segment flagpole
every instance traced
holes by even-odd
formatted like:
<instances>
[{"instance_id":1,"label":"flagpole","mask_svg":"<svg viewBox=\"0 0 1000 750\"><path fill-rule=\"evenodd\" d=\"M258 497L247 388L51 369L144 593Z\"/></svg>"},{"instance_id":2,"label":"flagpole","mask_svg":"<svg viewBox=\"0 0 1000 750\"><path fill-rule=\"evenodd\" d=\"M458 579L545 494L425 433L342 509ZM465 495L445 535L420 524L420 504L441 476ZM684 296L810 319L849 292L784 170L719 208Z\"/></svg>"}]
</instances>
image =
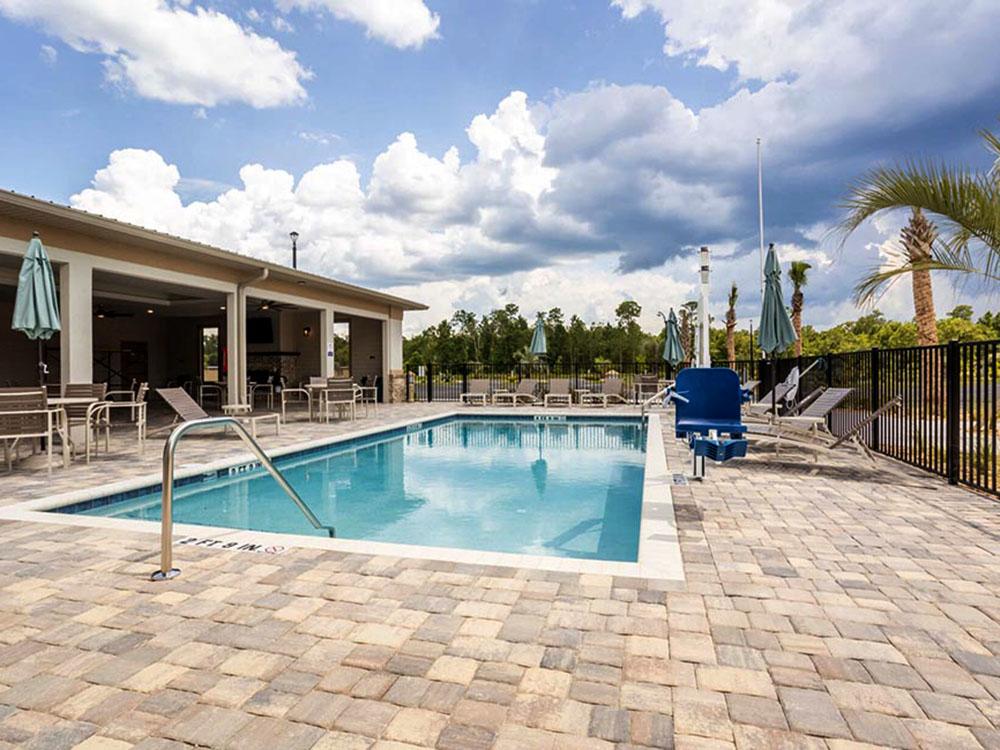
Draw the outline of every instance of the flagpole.
<instances>
[{"instance_id":1,"label":"flagpole","mask_svg":"<svg viewBox=\"0 0 1000 750\"><path fill-rule=\"evenodd\" d=\"M763 296L764 284L764 215L762 185L762 155L761 140L758 136L756 140L757 156L757 172L758 202L759 234L759 248L760 282L761 293Z\"/></svg>"}]
</instances>

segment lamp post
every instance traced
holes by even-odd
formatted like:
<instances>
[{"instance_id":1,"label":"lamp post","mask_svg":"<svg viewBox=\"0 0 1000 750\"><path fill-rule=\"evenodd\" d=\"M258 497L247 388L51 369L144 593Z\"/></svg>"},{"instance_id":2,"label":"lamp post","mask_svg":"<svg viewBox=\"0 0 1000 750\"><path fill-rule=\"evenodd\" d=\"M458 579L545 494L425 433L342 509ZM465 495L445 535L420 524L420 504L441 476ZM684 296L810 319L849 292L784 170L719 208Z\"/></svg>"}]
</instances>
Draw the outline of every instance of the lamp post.
<instances>
[{"instance_id":1,"label":"lamp post","mask_svg":"<svg viewBox=\"0 0 1000 750\"><path fill-rule=\"evenodd\" d=\"M297 240L299 236L298 232L293 230L289 233L292 243L292 267L297 269Z\"/></svg>"}]
</instances>

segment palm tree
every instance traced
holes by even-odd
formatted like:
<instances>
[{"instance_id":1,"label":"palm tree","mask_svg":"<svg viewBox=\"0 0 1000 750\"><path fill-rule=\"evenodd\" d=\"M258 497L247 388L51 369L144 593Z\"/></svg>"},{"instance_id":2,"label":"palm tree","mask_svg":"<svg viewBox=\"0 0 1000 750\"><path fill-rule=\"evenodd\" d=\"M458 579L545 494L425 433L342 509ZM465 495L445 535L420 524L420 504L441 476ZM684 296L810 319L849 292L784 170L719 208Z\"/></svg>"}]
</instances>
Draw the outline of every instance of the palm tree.
<instances>
[{"instance_id":1,"label":"palm tree","mask_svg":"<svg viewBox=\"0 0 1000 750\"><path fill-rule=\"evenodd\" d=\"M937 234L936 226L927 219L920 208L914 208L907 226L902 229L901 236L904 256L908 262L916 266L911 274L913 299L917 331L918 345L925 346L936 345L938 341L936 315L930 270L922 266L932 259L932 250Z\"/></svg>"},{"instance_id":2,"label":"palm tree","mask_svg":"<svg viewBox=\"0 0 1000 750\"><path fill-rule=\"evenodd\" d=\"M919 209L935 217L944 230L943 241L922 245L924 250L913 257L905 251L887 268L875 268L859 282L855 290L856 299L862 303L868 303L880 296L890 284L901 276L919 271L950 271L965 277L994 283L1000 281L1000 136L984 129L980 135L995 161L992 169L986 172L931 162L910 161L893 167L878 167L870 171L851 187L844 205L848 212L840 227L844 239L869 218L892 210L904 208ZM926 242L927 230L924 226L919 239Z\"/></svg>"},{"instance_id":3,"label":"palm tree","mask_svg":"<svg viewBox=\"0 0 1000 750\"><path fill-rule=\"evenodd\" d=\"M738 288L736 282L732 282L731 288L728 297L728 307L725 320L726 330L726 342L727 358L730 366L734 366L736 357L735 344L735 330L737 326L736 305L738 298Z\"/></svg>"},{"instance_id":4,"label":"palm tree","mask_svg":"<svg viewBox=\"0 0 1000 750\"><path fill-rule=\"evenodd\" d=\"M789 278L793 285L793 293L791 299L791 316L796 336L795 347L795 356L800 357L802 353L801 326L802 312L804 305L804 296L802 289L807 283L807 272L812 267L809 263L802 261L793 261L790 265Z\"/></svg>"},{"instance_id":5,"label":"palm tree","mask_svg":"<svg viewBox=\"0 0 1000 750\"><path fill-rule=\"evenodd\" d=\"M680 334L685 353L686 361L690 362L694 360L695 329L696 325L695 316L698 306L698 302L692 300L684 303L680 309Z\"/></svg>"}]
</instances>

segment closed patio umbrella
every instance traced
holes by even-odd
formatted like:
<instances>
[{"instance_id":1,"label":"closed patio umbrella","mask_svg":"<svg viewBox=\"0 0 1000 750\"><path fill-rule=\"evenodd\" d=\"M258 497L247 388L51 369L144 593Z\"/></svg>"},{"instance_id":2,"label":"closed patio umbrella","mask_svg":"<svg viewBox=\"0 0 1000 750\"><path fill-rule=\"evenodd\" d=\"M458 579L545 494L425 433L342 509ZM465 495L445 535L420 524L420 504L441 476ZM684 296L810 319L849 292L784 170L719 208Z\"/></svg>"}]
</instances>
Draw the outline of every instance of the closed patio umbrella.
<instances>
[{"instance_id":1,"label":"closed patio umbrella","mask_svg":"<svg viewBox=\"0 0 1000 750\"><path fill-rule=\"evenodd\" d=\"M43 342L51 338L53 334L61 330L59 306L50 260L36 231L29 243L19 274L11 329L23 332L29 339L38 341L40 382L44 387L45 375L45 367L43 354Z\"/></svg>"},{"instance_id":2,"label":"closed patio umbrella","mask_svg":"<svg viewBox=\"0 0 1000 750\"><path fill-rule=\"evenodd\" d=\"M543 315L540 311L537 316L534 330L530 346L530 351L532 355L539 356L543 356L547 355L547 342Z\"/></svg>"},{"instance_id":3,"label":"closed patio umbrella","mask_svg":"<svg viewBox=\"0 0 1000 750\"><path fill-rule=\"evenodd\" d=\"M668 316L664 318L666 326L662 359L672 366L670 368L674 368L685 359L685 353L681 343L677 319L673 308L671 308Z\"/></svg>"},{"instance_id":4,"label":"closed patio umbrella","mask_svg":"<svg viewBox=\"0 0 1000 750\"><path fill-rule=\"evenodd\" d=\"M771 243L765 261L765 281L758 337L760 349L771 357L772 373L772 417L776 408L776 397L774 391L776 376L776 368L775 357L779 351L783 351L793 344L796 339L794 327L783 301L780 267L773 243Z\"/></svg>"}]
</instances>

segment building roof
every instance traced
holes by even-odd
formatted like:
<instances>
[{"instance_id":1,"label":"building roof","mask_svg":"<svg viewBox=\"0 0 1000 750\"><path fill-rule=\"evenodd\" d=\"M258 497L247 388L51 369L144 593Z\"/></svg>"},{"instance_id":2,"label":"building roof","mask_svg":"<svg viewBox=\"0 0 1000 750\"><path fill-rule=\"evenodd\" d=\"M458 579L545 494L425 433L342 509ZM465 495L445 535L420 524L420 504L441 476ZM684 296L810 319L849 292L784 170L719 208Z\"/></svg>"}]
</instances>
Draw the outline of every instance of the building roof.
<instances>
[{"instance_id":1,"label":"building roof","mask_svg":"<svg viewBox=\"0 0 1000 750\"><path fill-rule=\"evenodd\" d=\"M118 220L0 188L0 215L28 222L43 222L48 225L92 236L152 249L208 258L219 265L246 270L249 274L268 268L270 278L291 281L310 286L338 292L407 310L424 310L429 308L422 303L274 263Z\"/></svg>"}]
</instances>

